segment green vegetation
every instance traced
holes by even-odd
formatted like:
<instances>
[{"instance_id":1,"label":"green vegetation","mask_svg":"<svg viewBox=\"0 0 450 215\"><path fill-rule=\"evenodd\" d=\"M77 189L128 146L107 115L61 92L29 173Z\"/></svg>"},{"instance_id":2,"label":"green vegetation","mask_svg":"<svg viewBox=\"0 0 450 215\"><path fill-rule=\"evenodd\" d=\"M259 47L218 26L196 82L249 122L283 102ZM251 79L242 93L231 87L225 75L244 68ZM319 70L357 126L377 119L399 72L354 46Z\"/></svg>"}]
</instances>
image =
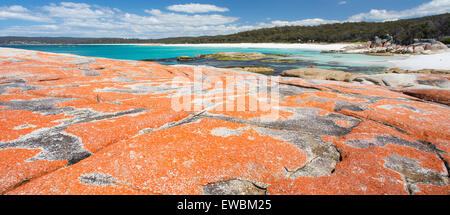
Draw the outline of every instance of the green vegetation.
<instances>
[{"instance_id":1,"label":"green vegetation","mask_svg":"<svg viewBox=\"0 0 450 215\"><path fill-rule=\"evenodd\" d=\"M449 38L445 38L440 41L445 44L450 44L450 36Z\"/></svg>"},{"instance_id":2,"label":"green vegetation","mask_svg":"<svg viewBox=\"0 0 450 215\"><path fill-rule=\"evenodd\" d=\"M228 35L185 38L171 38L156 40L161 43L233 43L250 42L254 43L275 42L286 42L290 43L305 42L311 41L332 43L337 42L363 42L371 40L376 36L383 36L389 33L394 37L397 43L404 44L411 44L415 38L420 39L426 39L430 38L439 39L450 35L450 13L440 15L387 22L381 22L377 23L371 22L343 23L321 25L319 26L289 26L261 29Z\"/></svg>"},{"instance_id":3,"label":"green vegetation","mask_svg":"<svg viewBox=\"0 0 450 215\"><path fill-rule=\"evenodd\" d=\"M98 38L61 38L43 37L39 38L19 37L0 37L0 44L36 43L57 44L105 44L128 43L239 43L246 42L253 43L276 42L291 43L306 42L310 41L331 43L338 42L364 42L370 40L375 36L382 36L389 33L393 36L397 43L404 44L411 44L415 38L420 39L438 39L448 43L450 34L450 13L440 15L386 22L367 22L345 23L329 24L317 26L289 26L268 28L249 31L228 35L191 37L184 37L142 40L138 39Z\"/></svg>"}]
</instances>

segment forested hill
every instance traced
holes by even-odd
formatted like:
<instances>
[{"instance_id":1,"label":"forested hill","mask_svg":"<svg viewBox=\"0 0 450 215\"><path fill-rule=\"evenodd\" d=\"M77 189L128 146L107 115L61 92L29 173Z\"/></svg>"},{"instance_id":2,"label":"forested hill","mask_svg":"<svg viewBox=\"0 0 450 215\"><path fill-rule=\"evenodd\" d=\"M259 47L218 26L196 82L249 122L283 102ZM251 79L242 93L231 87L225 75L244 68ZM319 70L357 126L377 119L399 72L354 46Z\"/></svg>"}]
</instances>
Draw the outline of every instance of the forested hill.
<instances>
[{"instance_id":1,"label":"forested hill","mask_svg":"<svg viewBox=\"0 0 450 215\"><path fill-rule=\"evenodd\" d=\"M107 44L130 43L233 43L246 42L250 43L279 42L291 43L312 41L333 43L334 42L344 42L367 41L371 39L375 36L382 36L390 33L398 43L405 44L411 44L415 38L421 39L430 38L437 39L448 43L450 35L450 13L440 15L386 22L361 22L329 24L316 26L288 26L268 28L249 31L228 35L193 37L183 37L159 39L150 39L146 40L136 39L104 38L78 38L56 37L0 37L0 44L37 44L41 43L50 44Z\"/></svg>"},{"instance_id":2,"label":"forested hill","mask_svg":"<svg viewBox=\"0 0 450 215\"><path fill-rule=\"evenodd\" d=\"M229 35L217 36L211 36L187 38L169 38L156 41L163 43L224 43L247 42L257 43L268 42L287 42L292 43L301 41L306 42L312 40L316 42L345 42L366 41L370 40L376 36L383 36L388 33L392 35L397 42L403 44L408 44L412 43L414 38L422 39L431 38L441 40L450 36L450 13L440 15L386 22L365 22L328 24L316 26L289 26L268 28L249 31Z\"/></svg>"}]
</instances>

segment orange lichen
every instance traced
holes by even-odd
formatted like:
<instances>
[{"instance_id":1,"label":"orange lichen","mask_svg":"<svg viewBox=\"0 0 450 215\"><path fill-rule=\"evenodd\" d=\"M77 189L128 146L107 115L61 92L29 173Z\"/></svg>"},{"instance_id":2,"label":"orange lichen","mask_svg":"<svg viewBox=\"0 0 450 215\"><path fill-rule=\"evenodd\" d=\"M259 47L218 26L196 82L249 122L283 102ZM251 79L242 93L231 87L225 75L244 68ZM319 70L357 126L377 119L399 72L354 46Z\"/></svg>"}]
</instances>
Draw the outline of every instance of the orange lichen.
<instances>
[{"instance_id":1,"label":"orange lichen","mask_svg":"<svg viewBox=\"0 0 450 215\"><path fill-rule=\"evenodd\" d=\"M146 62L126 61L27 51L17 51L16 62L0 61L0 85L8 86L0 89L0 182L0 192L7 194L202 194L204 186L231 179L240 179L263 185L272 194L449 194L448 173L443 160L450 161L450 125L449 121L450 109L446 106L418 101L398 90L369 85L285 78L267 81L268 90L257 90L257 83L266 76L207 68L175 67ZM55 153L76 154L76 158L37 156L45 151L45 144L54 144ZM319 175L295 176L292 172L310 168L324 170ZM329 169L318 166L308 166L318 158L331 159ZM435 91L420 91L428 96ZM22 145L14 145L15 141L24 141ZM400 162L393 168L390 162ZM280 89L274 89L278 81ZM421 176L424 170L430 174ZM408 167L401 162L410 162Z\"/></svg>"}]
</instances>

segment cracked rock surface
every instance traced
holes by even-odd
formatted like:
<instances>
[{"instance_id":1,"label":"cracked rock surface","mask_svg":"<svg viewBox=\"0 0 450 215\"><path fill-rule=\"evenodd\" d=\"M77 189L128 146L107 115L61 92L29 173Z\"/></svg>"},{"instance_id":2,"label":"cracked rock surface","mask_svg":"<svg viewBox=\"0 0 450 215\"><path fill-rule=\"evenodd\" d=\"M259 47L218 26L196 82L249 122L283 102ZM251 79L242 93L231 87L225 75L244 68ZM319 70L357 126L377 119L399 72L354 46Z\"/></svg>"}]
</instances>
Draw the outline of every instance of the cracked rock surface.
<instances>
[{"instance_id":1,"label":"cracked rock surface","mask_svg":"<svg viewBox=\"0 0 450 215\"><path fill-rule=\"evenodd\" d=\"M209 67L167 66L146 62L126 61L0 48L0 186L1 194L165 194L234 195L333 194L450 194L449 169L450 153L450 109L445 102L436 103L419 99L395 89L361 83L351 83L283 77L270 79L258 74Z\"/></svg>"}]
</instances>

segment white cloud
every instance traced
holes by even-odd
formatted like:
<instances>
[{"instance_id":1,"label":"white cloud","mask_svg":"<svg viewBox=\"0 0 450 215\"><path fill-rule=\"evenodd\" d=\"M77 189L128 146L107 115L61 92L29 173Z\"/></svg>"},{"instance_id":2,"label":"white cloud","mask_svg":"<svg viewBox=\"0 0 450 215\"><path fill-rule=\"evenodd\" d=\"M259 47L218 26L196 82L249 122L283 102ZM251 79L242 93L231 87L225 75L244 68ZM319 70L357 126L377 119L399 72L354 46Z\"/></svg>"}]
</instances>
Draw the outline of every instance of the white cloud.
<instances>
[{"instance_id":1,"label":"white cloud","mask_svg":"<svg viewBox=\"0 0 450 215\"><path fill-rule=\"evenodd\" d=\"M43 10L47 12L48 16L52 17L65 18L90 19L93 19L103 17L110 17L114 16L115 12L108 8L104 8L97 6L92 6L87 4L81 3L63 2L59 5L53 4L53 3L47 6L42 7Z\"/></svg>"},{"instance_id":2,"label":"white cloud","mask_svg":"<svg viewBox=\"0 0 450 215\"><path fill-rule=\"evenodd\" d=\"M117 9L82 3L63 2L58 4L50 4L30 10L18 5L6 7L0 7L0 20L17 19L39 22L39 25L0 27L0 36L63 36L86 37L113 37L136 38L157 38L183 36L194 36L228 34L244 31L279 26L291 26L295 25L308 26L344 22L343 21L318 18L286 21L282 20L268 19L263 22L252 25L237 22L240 18L216 14L192 14L186 10L181 13L156 9L143 10L142 14L129 13ZM402 11L372 10L368 13L362 13L351 17L346 21L379 20L390 20L413 16L420 16L450 12L450 0L434 0L411 9ZM196 11L199 13L208 10L204 9Z\"/></svg>"},{"instance_id":3,"label":"white cloud","mask_svg":"<svg viewBox=\"0 0 450 215\"><path fill-rule=\"evenodd\" d=\"M282 26L312 26L326 24L338 23L340 21L336 20L327 20L319 18L316 18L312 19L308 19L292 21L285 21L275 20L268 24L265 24L269 27Z\"/></svg>"},{"instance_id":4,"label":"white cloud","mask_svg":"<svg viewBox=\"0 0 450 215\"><path fill-rule=\"evenodd\" d=\"M374 9L370 10L370 12L366 13L361 13L350 17L347 21L361 21L365 20L370 21L387 21L398 20L398 19L414 17L432 15L450 12L450 0L432 0L431 2L425 3L417 7L410 9L399 11L390 10L390 11L383 9L382 10Z\"/></svg>"},{"instance_id":5,"label":"white cloud","mask_svg":"<svg viewBox=\"0 0 450 215\"><path fill-rule=\"evenodd\" d=\"M12 5L14 6L10 6L9 8L7 7L6 9L12 12L29 12L29 10L19 5Z\"/></svg>"},{"instance_id":6,"label":"white cloud","mask_svg":"<svg viewBox=\"0 0 450 215\"><path fill-rule=\"evenodd\" d=\"M51 22L52 20L39 14L34 14L30 11L27 9L19 5L14 5L9 7L3 6L5 7L0 7L0 20L13 19L24 20L38 22Z\"/></svg>"},{"instance_id":7,"label":"white cloud","mask_svg":"<svg viewBox=\"0 0 450 215\"><path fill-rule=\"evenodd\" d=\"M214 5L208 4L203 4L193 3L189 3L191 4L176 5L172 5L167 7L167 9L173 11L177 12L194 13L198 13L217 12L226 12L230 10L227 8L219 7Z\"/></svg>"},{"instance_id":8,"label":"white cloud","mask_svg":"<svg viewBox=\"0 0 450 215\"><path fill-rule=\"evenodd\" d=\"M238 20L239 18L227 16L217 15L219 14L203 15L189 15L173 13L165 13L158 10L145 10L145 12L150 14L154 19L158 20L160 24L177 25L190 25L188 26L197 25L195 26L202 25L215 25L226 24L234 22Z\"/></svg>"},{"instance_id":9,"label":"white cloud","mask_svg":"<svg viewBox=\"0 0 450 215\"><path fill-rule=\"evenodd\" d=\"M347 1L341 1L337 3L340 5L342 5L347 4Z\"/></svg>"},{"instance_id":10,"label":"white cloud","mask_svg":"<svg viewBox=\"0 0 450 215\"><path fill-rule=\"evenodd\" d=\"M144 10L145 14L139 15L120 11L122 10L81 3L64 2L59 4L51 4L38 8L45 13L47 19L53 19L56 21L50 25L14 26L2 29L0 29L0 35L16 35L39 36L45 35L58 36L97 37L158 38L172 36L195 36L234 33L240 31L241 27L233 23L239 19L238 17L225 16L217 14L184 14L168 12L164 12L158 9ZM29 10L20 6L8 8L8 11L13 11L30 13ZM7 19L14 18L8 15Z\"/></svg>"}]
</instances>

